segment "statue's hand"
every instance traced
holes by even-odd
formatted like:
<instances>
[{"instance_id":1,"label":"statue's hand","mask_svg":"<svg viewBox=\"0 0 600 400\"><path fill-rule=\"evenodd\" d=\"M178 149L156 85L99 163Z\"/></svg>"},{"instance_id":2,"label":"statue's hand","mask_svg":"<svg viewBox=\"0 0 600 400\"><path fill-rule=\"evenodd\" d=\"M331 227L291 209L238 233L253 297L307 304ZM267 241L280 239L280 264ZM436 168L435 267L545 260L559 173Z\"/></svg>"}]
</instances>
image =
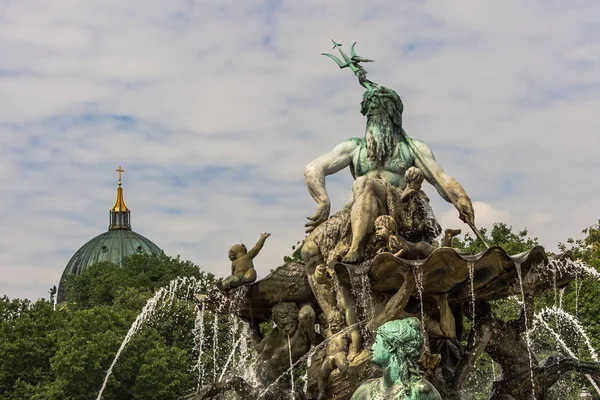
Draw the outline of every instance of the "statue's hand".
<instances>
[{"instance_id":1,"label":"statue's hand","mask_svg":"<svg viewBox=\"0 0 600 400\"><path fill-rule=\"evenodd\" d=\"M311 221L305 224L306 229L306 233L310 233L318 226L329 218L330 210L330 201L319 203L315 214L307 218Z\"/></svg>"},{"instance_id":2,"label":"statue's hand","mask_svg":"<svg viewBox=\"0 0 600 400\"><path fill-rule=\"evenodd\" d=\"M459 212L459 218L464 222L470 225L470 226L474 226L475 224L474 212L472 204L468 197L462 197L457 201L456 206Z\"/></svg>"},{"instance_id":3,"label":"statue's hand","mask_svg":"<svg viewBox=\"0 0 600 400\"><path fill-rule=\"evenodd\" d=\"M261 239L265 239L271 236L271 234L269 233L262 233L261 235Z\"/></svg>"}]
</instances>

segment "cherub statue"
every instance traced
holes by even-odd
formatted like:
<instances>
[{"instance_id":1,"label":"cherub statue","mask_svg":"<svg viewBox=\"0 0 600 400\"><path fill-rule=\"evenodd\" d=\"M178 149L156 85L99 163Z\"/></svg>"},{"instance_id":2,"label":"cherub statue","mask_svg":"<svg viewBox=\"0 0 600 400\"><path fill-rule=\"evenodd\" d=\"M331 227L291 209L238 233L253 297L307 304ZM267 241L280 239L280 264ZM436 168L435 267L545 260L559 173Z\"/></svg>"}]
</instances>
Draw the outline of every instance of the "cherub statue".
<instances>
[{"instance_id":1,"label":"cherub statue","mask_svg":"<svg viewBox=\"0 0 600 400\"><path fill-rule=\"evenodd\" d=\"M421 242L413 243L406 240L397 234L397 227L395 219L391 216L387 215L383 215L376 218L375 223L375 232L377 239L385 243L385 247L381 248L379 252L386 251L393 253L395 256L410 260L427 258L436 248L425 242Z\"/></svg>"},{"instance_id":2,"label":"cherub statue","mask_svg":"<svg viewBox=\"0 0 600 400\"><path fill-rule=\"evenodd\" d=\"M345 326L343 322L343 316L338 312L334 312L329 319L329 328L327 331L326 339L331 339L324 350L325 356L318 374L318 382L319 394L317 400L322 400L326 399L327 385L329 376L336 367L343 373L347 372L348 366L347 352L350 340L349 336L349 332L344 332Z\"/></svg>"},{"instance_id":3,"label":"cherub statue","mask_svg":"<svg viewBox=\"0 0 600 400\"><path fill-rule=\"evenodd\" d=\"M420 242L414 243L406 240L397 234L395 219L388 215L381 215L375 221L375 232L377 240L385 243L384 247L380 248L378 252L383 252L388 251L392 253L397 257L400 257L409 260L422 259L426 258L437 248L426 242ZM442 241L442 247L451 247L453 237L461 233L461 229L446 229Z\"/></svg>"},{"instance_id":4,"label":"cherub statue","mask_svg":"<svg viewBox=\"0 0 600 400\"><path fill-rule=\"evenodd\" d=\"M423 337L419 320L411 317L406 319L389 321L377 329L376 340L372 347L373 356L372 361L383 368L383 377L369 380L363 383L353 394L351 400L383 399L396 400L442 400L441 396L434 386L428 381L420 377L417 362L420 356L423 345Z\"/></svg>"},{"instance_id":5,"label":"cherub statue","mask_svg":"<svg viewBox=\"0 0 600 400\"><path fill-rule=\"evenodd\" d=\"M263 233L254 247L248 252L244 244L237 244L232 246L229 251L229 258L232 262L232 275L217 283L217 285L221 290L225 290L238 287L244 284L252 283L257 279L256 271L254 268L253 259L258 255L270 233Z\"/></svg>"},{"instance_id":6,"label":"cherub statue","mask_svg":"<svg viewBox=\"0 0 600 400\"><path fill-rule=\"evenodd\" d=\"M344 314L346 327L351 327L349 331L350 340L349 351L347 357L348 361L352 361L360 352L361 344L360 330L357 324L358 319L354 297L349 289L342 285L334 285L335 271L325 264L322 256L316 243L307 240L302 247L301 254L309 275L309 281L319 304L325 313L329 322L334 319L333 315L341 312Z\"/></svg>"}]
</instances>

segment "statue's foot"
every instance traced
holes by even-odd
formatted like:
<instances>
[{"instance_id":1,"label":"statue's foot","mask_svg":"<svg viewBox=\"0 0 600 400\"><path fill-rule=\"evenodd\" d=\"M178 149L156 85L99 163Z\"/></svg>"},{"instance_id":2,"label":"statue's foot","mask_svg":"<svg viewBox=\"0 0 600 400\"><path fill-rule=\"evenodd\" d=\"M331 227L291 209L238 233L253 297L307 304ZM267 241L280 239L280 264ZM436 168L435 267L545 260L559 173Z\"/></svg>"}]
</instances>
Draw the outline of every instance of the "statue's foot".
<instances>
[{"instance_id":1,"label":"statue's foot","mask_svg":"<svg viewBox=\"0 0 600 400\"><path fill-rule=\"evenodd\" d=\"M457 235L461 233L461 229L446 229L445 231L445 235L451 237L457 236Z\"/></svg>"},{"instance_id":2,"label":"statue's foot","mask_svg":"<svg viewBox=\"0 0 600 400\"><path fill-rule=\"evenodd\" d=\"M357 357L358 353L356 350L352 349L350 349L348 353L346 358L348 362L350 362L354 360ZM341 368L340 369L341 371Z\"/></svg>"},{"instance_id":3,"label":"statue's foot","mask_svg":"<svg viewBox=\"0 0 600 400\"><path fill-rule=\"evenodd\" d=\"M357 263L362 259L363 255L361 251L357 250L351 250L343 257L342 262L347 263Z\"/></svg>"}]
</instances>

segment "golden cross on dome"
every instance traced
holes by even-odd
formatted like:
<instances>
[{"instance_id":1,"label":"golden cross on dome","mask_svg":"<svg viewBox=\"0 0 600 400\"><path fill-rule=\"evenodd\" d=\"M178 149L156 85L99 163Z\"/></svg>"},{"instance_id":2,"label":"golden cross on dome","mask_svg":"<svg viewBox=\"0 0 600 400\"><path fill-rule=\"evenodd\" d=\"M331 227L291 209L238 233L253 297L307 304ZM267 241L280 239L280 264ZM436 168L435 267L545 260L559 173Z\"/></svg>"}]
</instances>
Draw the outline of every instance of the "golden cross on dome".
<instances>
[{"instance_id":1,"label":"golden cross on dome","mask_svg":"<svg viewBox=\"0 0 600 400\"><path fill-rule=\"evenodd\" d=\"M118 171L118 185L120 186L122 184L121 179L121 173L125 171L121 168L120 164L118 168L116 171L117 173Z\"/></svg>"}]
</instances>

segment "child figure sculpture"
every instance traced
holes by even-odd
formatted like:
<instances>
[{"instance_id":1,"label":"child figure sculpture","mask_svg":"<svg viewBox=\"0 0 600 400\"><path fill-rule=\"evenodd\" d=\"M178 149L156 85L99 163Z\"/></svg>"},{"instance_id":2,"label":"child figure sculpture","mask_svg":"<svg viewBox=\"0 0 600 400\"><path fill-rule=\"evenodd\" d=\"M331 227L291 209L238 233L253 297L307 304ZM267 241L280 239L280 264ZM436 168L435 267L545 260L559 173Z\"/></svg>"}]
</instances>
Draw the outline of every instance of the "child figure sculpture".
<instances>
[{"instance_id":1,"label":"child figure sculpture","mask_svg":"<svg viewBox=\"0 0 600 400\"><path fill-rule=\"evenodd\" d=\"M256 271L253 264L253 259L258 255L270 233L263 233L254 247L248 252L244 244L237 244L231 247L229 251L229 258L232 262L232 275L217 283L217 285L221 290L225 290L238 287L242 285L254 282L257 278Z\"/></svg>"}]
</instances>

